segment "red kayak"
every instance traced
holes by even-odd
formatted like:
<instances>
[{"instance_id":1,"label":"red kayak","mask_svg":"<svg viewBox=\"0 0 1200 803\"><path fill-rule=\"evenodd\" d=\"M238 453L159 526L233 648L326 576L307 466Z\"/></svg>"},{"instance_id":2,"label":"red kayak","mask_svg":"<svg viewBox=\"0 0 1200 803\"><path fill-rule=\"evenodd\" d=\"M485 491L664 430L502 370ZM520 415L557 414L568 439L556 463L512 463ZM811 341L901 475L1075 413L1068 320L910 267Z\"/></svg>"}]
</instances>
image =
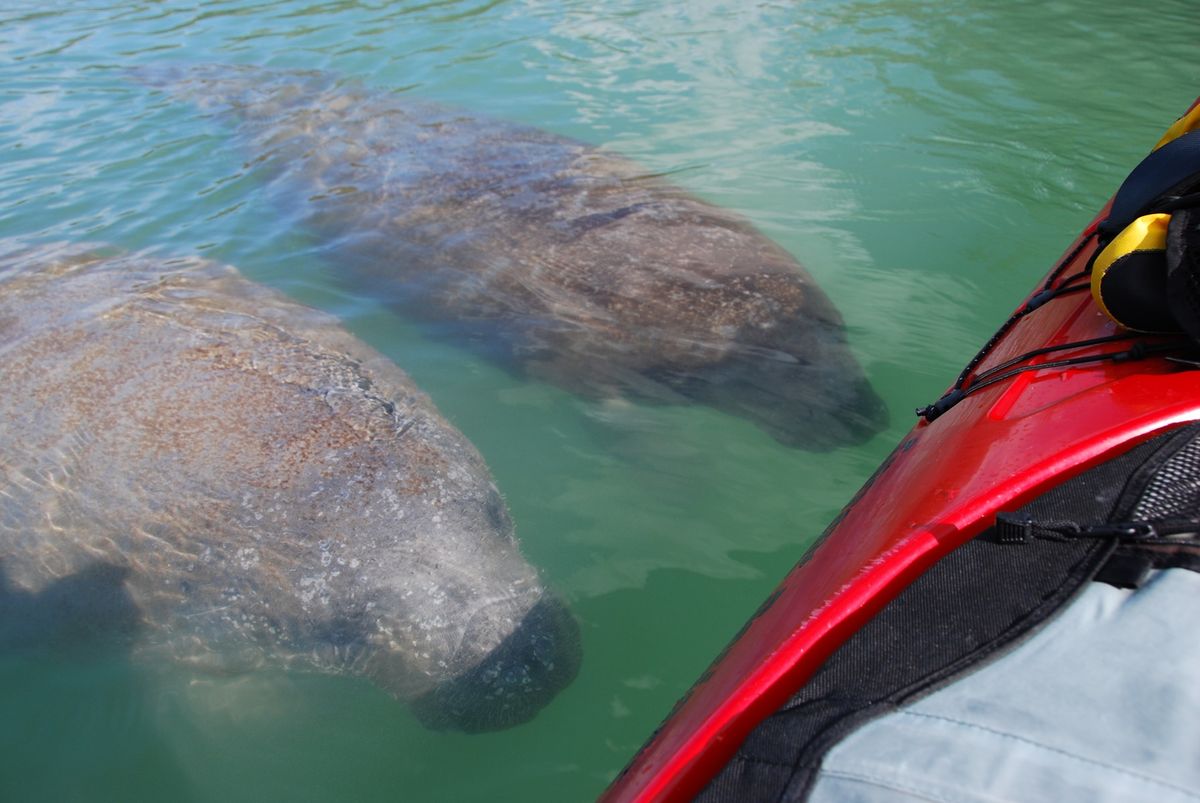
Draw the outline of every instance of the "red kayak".
<instances>
[{"instance_id":1,"label":"red kayak","mask_svg":"<svg viewBox=\"0 0 1200 803\"><path fill-rule=\"evenodd\" d=\"M691 800L723 768L758 723L781 707L845 641L937 562L995 523L998 512L1019 508L1050 489L1165 432L1200 419L1200 367L1196 360L1194 319L1153 332L1138 332L1140 308L1121 318L1126 290L1121 272L1131 264L1142 277L1140 260L1151 250L1161 260L1171 211L1194 200L1200 180L1200 108L1195 104L1065 252L1062 258L940 401L920 411L921 419L693 689L601 798L607 801ZM1167 315L1182 293L1156 287L1160 307L1149 315ZM1125 251L1112 255L1110 245L1123 242ZM1194 296L1200 278L1192 275L1190 289Z\"/></svg>"}]
</instances>

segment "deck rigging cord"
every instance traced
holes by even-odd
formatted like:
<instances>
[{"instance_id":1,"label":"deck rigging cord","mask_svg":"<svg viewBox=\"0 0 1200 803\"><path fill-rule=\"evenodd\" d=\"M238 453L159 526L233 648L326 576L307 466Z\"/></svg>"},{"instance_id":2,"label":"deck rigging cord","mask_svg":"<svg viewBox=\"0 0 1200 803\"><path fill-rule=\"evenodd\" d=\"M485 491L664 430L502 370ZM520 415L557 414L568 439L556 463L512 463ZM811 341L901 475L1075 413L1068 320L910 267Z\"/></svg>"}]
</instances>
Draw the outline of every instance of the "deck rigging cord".
<instances>
[{"instance_id":1,"label":"deck rigging cord","mask_svg":"<svg viewBox=\"0 0 1200 803\"><path fill-rule=\"evenodd\" d=\"M1055 298L1090 289L1090 283L1075 283L1081 279L1090 279L1090 270L1071 275L1056 285L1057 280L1095 235L1098 227L1094 226L1085 233L1075 248L1065 256L1051 273L1041 289L1007 319L962 370L952 387L936 401L916 410L917 415L931 422L971 394L1024 372L1108 361L1123 362L1186 350L1191 343L1184 337L1164 342L1150 342L1141 339L1145 335L1131 332L1044 347L1023 353L972 377L973 372L1018 321ZM1039 363L1028 362L1047 354L1124 341L1135 341L1129 349L1092 354Z\"/></svg>"},{"instance_id":2,"label":"deck rigging cord","mask_svg":"<svg viewBox=\"0 0 1200 803\"><path fill-rule=\"evenodd\" d=\"M1042 287L1006 320L961 371L951 388L933 403L917 409L915 414L930 423L969 395L1024 372L1102 362L1124 362L1194 350L1200 342L1200 131L1181 126L1181 132L1165 138L1129 175L1115 194L1108 217L1093 223L1053 269ZM973 376L977 368L1019 321L1053 299L1090 289L1100 309L1129 332L1031 350ZM1044 362L1030 362L1046 354L1122 341L1135 341L1128 350L1103 352ZM1063 273L1093 241L1096 246L1084 269L1063 279ZM1195 367L1195 361L1177 356L1167 358L1186 367ZM1192 112L1184 118L1192 126L1200 125L1200 116Z\"/></svg>"}]
</instances>

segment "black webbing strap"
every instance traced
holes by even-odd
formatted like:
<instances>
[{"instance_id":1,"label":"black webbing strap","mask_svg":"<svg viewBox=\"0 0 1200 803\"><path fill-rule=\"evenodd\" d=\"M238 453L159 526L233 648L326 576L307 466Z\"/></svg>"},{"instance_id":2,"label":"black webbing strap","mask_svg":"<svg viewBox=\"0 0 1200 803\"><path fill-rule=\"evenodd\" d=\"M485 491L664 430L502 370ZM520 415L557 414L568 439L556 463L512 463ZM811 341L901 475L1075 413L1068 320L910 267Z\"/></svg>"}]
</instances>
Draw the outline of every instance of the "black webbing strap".
<instances>
[{"instance_id":1,"label":"black webbing strap","mask_svg":"<svg viewBox=\"0 0 1200 803\"><path fill-rule=\"evenodd\" d=\"M1116 193L1108 216L1097 229L1103 243L1109 241L1138 217L1157 211L1169 211L1170 196L1179 196L1189 191L1200 179L1200 131L1184 133L1151 153L1131 171Z\"/></svg>"}]
</instances>

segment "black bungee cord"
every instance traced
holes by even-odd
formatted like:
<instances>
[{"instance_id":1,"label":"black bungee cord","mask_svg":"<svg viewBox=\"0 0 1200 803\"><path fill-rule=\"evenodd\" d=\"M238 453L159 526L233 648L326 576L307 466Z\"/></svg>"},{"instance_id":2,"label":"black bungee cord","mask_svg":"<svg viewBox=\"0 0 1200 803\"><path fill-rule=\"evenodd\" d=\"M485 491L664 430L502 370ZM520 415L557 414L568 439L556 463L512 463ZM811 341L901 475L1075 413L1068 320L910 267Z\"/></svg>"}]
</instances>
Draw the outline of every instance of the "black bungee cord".
<instances>
[{"instance_id":1,"label":"black bungee cord","mask_svg":"<svg viewBox=\"0 0 1200 803\"><path fill-rule=\"evenodd\" d=\"M962 370L952 387L936 401L916 410L916 415L931 423L969 395L1024 372L1108 361L1125 362L1186 349L1190 344L1186 338L1165 343L1149 343L1138 340L1127 350L1080 356L1031 365L1020 365L1037 357L1056 352L1136 339L1143 335L1130 332L1035 349L1010 359L977 375L971 381L971 374L1021 319L1055 298L1090 289L1090 280L1091 266L1058 282L1062 274L1097 234L1100 224L1096 223L1084 233L1079 242L1060 262L1047 278L1041 290L1035 293L1005 321Z\"/></svg>"}]
</instances>

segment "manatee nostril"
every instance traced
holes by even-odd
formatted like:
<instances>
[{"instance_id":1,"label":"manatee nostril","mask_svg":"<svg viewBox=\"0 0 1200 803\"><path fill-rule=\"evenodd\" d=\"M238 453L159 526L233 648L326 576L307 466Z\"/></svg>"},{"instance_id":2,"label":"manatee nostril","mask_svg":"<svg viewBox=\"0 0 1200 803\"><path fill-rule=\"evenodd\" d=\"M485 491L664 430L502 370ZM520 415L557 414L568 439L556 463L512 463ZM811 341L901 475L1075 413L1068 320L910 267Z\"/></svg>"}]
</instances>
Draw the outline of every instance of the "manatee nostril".
<instances>
[{"instance_id":1,"label":"manatee nostril","mask_svg":"<svg viewBox=\"0 0 1200 803\"><path fill-rule=\"evenodd\" d=\"M425 727L476 732L499 730L528 721L576 676L581 662L580 628L565 604L558 597L546 596L529 611L516 629L481 663L468 672L442 684L412 702L412 708Z\"/></svg>"}]
</instances>

